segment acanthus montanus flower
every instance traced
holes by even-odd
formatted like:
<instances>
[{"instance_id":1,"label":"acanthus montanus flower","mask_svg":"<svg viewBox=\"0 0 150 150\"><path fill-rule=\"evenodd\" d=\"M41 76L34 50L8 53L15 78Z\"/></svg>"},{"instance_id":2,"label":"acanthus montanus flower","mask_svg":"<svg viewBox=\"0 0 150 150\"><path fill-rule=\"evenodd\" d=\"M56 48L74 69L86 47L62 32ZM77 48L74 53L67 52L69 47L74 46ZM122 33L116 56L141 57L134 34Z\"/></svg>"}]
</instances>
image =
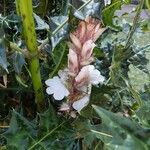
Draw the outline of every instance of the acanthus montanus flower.
<instances>
[{"instance_id":1,"label":"acanthus montanus flower","mask_svg":"<svg viewBox=\"0 0 150 150\"><path fill-rule=\"evenodd\" d=\"M69 111L74 109L80 113L81 109L85 107L89 102L91 91L91 89L92 85L96 85L104 82L105 78L101 75L100 71L95 68L93 64L92 66L91 64L94 60L93 54L93 50L95 46L95 42L105 30L106 29L101 27L101 23L99 20L89 17L88 16L85 20L80 22L75 32L71 33L70 36L71 41L69 44L68 65L65 69L58 72L58 76L55 76L51 79L46 80L45 84L49 87L47 87L46 91L49 95L53 95L54 99L57 100L62 100L66 97L67 101L60 106L60 111Z\"/></svg>"}]
</instances>

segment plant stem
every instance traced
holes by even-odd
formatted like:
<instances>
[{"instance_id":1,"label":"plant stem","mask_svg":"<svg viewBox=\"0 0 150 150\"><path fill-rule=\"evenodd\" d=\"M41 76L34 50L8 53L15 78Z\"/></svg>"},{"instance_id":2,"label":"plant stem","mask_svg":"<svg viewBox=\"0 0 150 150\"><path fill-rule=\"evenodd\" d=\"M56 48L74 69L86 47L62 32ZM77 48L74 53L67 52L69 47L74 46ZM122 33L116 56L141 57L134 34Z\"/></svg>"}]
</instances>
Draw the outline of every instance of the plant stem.
<instances>
[{"instance_id":1,"label":"plant stem","mask_svg":"<svg viewBox=\"0 0 150 150\"><path fill-rule=\"evenodd\" d=\"M40 71L40 67L38 55L38 49L36 37L34 21L33 14L32 4L32 0L16 0L16 8L18 15L20 15L22 20L23 30L23 34L22 34L24 38L27 48L31 56L32 56L30 60L29 61L29 69L30 69L33 86L35 93L35 100L37 104L37 107L38 111L42 111L43 110L45 105L44 104L44 97L42 85Z\"/></svg>"},{"instance_id":2,"label":"plant stem","mask_svg":"<svg viewBox=\"0 0 150 150\"><path fill-rule=\"evenodd\" d=\"M139 6L138 6L136 14L133 21L133 24L130 31L127 36L126 44L125 49L127 49L130 45L131 38L132 38L136 29L138 21L139 20L141 11L143 7L144 1L145 0L140 0Z\"/></svg>"}]
</instances>

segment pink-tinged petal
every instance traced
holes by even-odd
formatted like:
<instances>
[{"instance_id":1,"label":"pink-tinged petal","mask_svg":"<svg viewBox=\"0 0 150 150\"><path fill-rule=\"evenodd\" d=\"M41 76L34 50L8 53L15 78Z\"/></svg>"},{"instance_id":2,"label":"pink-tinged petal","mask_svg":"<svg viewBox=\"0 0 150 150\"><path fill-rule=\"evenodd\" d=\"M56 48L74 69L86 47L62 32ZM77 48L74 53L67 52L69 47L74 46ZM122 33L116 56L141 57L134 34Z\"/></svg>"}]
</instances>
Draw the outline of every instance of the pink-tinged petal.
<instances>
[{"instance_id":1,"label":"pink-tinged petal","mask_svg":"<svg viewBox=\"0 0 150 150\"><path fill-rule=\"evenodd\" d=\"M98 24L98 20L94 18L90 17L86 18L85 20L87 23L87 27L88 33L90 30L90 32L94 31L96 25Z\"/></svg>"},{"instance_id":2,"label":"pink-tinged petal","mask_svg":"<svg viewBox=\"0 0 150 150\"><path fill-rule=\"evenodd\" d=\"M100 71L96 69L95 68L93 65L87 65L89 66L84 66L76 77L75 79L76 83L76 86L79 87L91 84L96 85L100 83L103 83L105 79L100 73Z\"/></svg>"},{"instance_id":3,"label":"pink-tinged petal","mask_svg":"<svg viewBox=\"0 0 150 150\"><path fill-rule=\"evenodd\" d=\"M76 48L74 44L70 42L68 42L68 47L73 50L76 51Z\"/></svg>"},{"instance_id":4,"label":"pink-tinged petal","mask_svg":"<svg viewBox=\"0 0 150 150\"><path fill-rule=\"evenodd\" d=\"M88 68L89 67L86 66L82 67L82 68L79 73L76 77L75 79L77 87L80 87L84 85L87 85L89 80L89 75Z\"/></svg>"},{"instance_id":5,"label":"pink-tinged petal","mask_svg":"<svg viewBox=\"0 0 150 150\"><path fill-rule=\"evenodd\" d=\"M89 16L85 18L85 22L88 23L90 22L91 17Z\"/></svg>"},{"instance_id":6,"label":"pink-tinged petal","mask_svg":"<svg viewBox=\"0 0 150 150\"><path fill-rule=\"evenodd\" d=\"M91 96L87 95L83 97L79 100L77 101L75 101L72 105L72 107L79 112L86 106L88 105L90 97Z\"/></svg>"},{"instance_id":7,"label":"pink-tinged petal","mask_svg":"<svg viewBox=\"0 0 150 150\"><path fill-rule=\"evenodd\" d=\"M90 58L93 52L93 50L95 46L95 45L92 40L89 40L85 42L82 48L81 54L82 60L83 62L85 60L86 61Z\"/></svg>"},{"instance_id":8,"label":"pink-tinged petal","mask_svg":"<svg viewBox=\"0 0 150 150\"><path fill-rule=\"evenodd\" d=\"M86 26L84 21L81 21L79 25L79 29L80 31L79 35L79 39L82 41L85 35L86 31Z\"/></svg>"},{"instance_id":9,"label":"pink-tinged petal","mask_svg":"<svg viewBox=\"0 0 150 150\"><path fill-rule=\"evenodd\" d=\"M93 39L94 43L100 36L101 34L102 36L102 33L107 29L105 28L100 28L99 30L94 33Z\"/></svg>"},{"instance_id":10,"label":"pink-tinged petal","mask_svg":"<svg viewBox=\"0 0 150 150\"><path fill-rule=\"evenodd\" d=\"M95 28L94 31L95 33L99 31L98 30L100 29L100 23L98 23Z\"/></svg>"},{"instance_id":11,"label":"pink-tinged petal","mask_svg":"<svg viewBox=\"0 0 150 150\"><path fill-rule=\"evenodd\" d=\"M68 60L68 65L69 73L71 76L75 76L78 72L78 58L76 53L71 49L69 49Z\"/></svg>"},{"instance_id":12,"label":"pink-tinged petal","mask_svg":"<svg viewBox=\"0 0 150 150\"><path fill-rule=\"evenodd\" d=\"M71 32L70 36L71 40L77 49L80 50L82 47L80 40L73 34Z\"/></svg>"},{"instance_id":13,"label":"pink-tinged petal","mask_svg":"<svg viewBox=\"0 0 150 150\"><path fill-rule=\"evenodd\" d=\"M81 66L85 66L88 65L94 61L94 58L92 56L86 60L81 60L80 64Z\"/></svg>"}]
</instances>

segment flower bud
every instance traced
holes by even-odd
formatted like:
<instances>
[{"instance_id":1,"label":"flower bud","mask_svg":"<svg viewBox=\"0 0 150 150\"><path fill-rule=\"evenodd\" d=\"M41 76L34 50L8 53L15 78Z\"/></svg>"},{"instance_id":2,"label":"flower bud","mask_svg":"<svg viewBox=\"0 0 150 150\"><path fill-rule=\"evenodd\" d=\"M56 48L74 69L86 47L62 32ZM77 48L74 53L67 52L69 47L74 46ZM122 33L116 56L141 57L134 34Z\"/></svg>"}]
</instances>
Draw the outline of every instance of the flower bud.
<instances>
[{"instance_id":1,"label":"flower bud","mask_svg":"<svg viewBox=\"0 0 150 150\"><path fill-rule=\"evenodd\" d=\"M72 76L76 76L78 72L79 68L78 70L78 58L76 53L71 49L69 49L68 60L68 64L69 74Z\"/></svg>"}]
</instances>

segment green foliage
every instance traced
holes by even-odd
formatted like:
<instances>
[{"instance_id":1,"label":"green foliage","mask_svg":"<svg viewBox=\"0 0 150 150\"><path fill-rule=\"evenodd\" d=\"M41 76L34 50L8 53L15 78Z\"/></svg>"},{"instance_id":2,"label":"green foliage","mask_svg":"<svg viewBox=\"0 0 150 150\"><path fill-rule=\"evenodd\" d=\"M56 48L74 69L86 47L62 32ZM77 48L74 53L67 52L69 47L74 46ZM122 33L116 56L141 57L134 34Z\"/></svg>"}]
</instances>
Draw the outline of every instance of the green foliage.
<instances>
[{"instance_id":1,"label":"green foliage","mask_svg":"<svg viewBox=\"0 0 150 150\"><path fill-rule=\"evenodd\" d=\"M77 22L90 15L97 18L102 19L107 29L99 39L94 50L94 56L96 60L95 65L106 79L104 85L93 86L88 106L84 108L76 118L72 118L67 112L59 112L57 104L47 98L45 90L44 89L45 101L47 108L44 112L38 113L34 102L33 89L31 85L29 66L26 64L31 59L26 52L26 47L24 42L21 38L22 27L20 19L17 15L13 14L8 16L0 16L0 74L0 83L3 83L3 75L7 76L7 88L0 88L0 108L2 113L1 118L5 120L6 115L10 119L9 128L1 131L4 133L0 139L1 149L36 150L57 150L61 149L68 150L78 150L82 149L89 150L117 150L146 150L150 149L150 142L149 138L150 134L150 109L149 62L150 58L149 51L150 45L149 41L150 25L148 20L138 20L134 25L132 14L125 14L119 18L115 16L115 11L121 8L122 4L129 4L131 0L112 0L111 4L104 7L103 1L87 0L67 1L59 0L41 0L37 1L33 1L34 7L34 19L36 26L35 28L38 39L38 46L39 51L38 55L40 59L42 82L44 85L45 80L56 75L60 69L64 69L67 65L67 61L69 33L73 31L76 27ZM10 43L15 42L15 46L12 48ZM130 38L127 46L126 43L129 36ZM10 115L8 115L9 109L12 109ZM0 129L6 126L3 123ZM6 75L6 70L10 73Z\"/></svg>"},{"instance_id":2,"label":"green foliage","mask_svg":"<svg viewBox=\"0 0 150 150\"><path fill-rule=\"evenodd\" d=\"M117 144L119 148L126 149L138 149L138 150L142 149L146 149L148 150L150 145L145 143L145 139L147 142L150 132L150 130L145 128L145 129L140 126L140 124L138 124L138 122L133 121L126 117L123 117L123 114L115 114L108 111L99 107L95 106L93 106L95 110L101 118L102 120L102 126L106 126L104 127L109 129L107 129L107 132L105 137L104 140L99 132L100 131L94 132L98 138L105 142L110 144L108 147L109 150L111 147L111 146L115 148L115 147ZM102 130L103 128L99 129ZM107 148L107 145L106 146Z\"/></svg>"},{"instance_id":3,"label":"green foliage","mask_svg":"<svg viewBox=\"0 0 150 150\"><path fill-rule=\"evenodd\" d=\"M119 0L111 0L111 4L107 6L107 7L103 9L102 14L104 24L105 24L113 28L117 28L116 24L115 26L113 22L114 16L114 14L116 10L121 9L121 6L124 4L130 4L130 0L124 0L126 1L122 0L117 1Z\"/></svg>"},{"instance_id":4,"label":"green foliage","mask_svg":"<svg viewBox=\"0 0 150 150\"><path fill-rule=\"evenodd\" d=\"M27 147L31 139L28 137L29 133L34 137L37 133L36 132L36 128L35 124L34 124L30 122L22 116L19 114L14 110L12 112L12 116L10 121L10 125L9 129L5 132L4 136L7 137L7 149L13 148L14 149L19 149L23 150L27 149Z\"/></svg>"}]
</instances>

